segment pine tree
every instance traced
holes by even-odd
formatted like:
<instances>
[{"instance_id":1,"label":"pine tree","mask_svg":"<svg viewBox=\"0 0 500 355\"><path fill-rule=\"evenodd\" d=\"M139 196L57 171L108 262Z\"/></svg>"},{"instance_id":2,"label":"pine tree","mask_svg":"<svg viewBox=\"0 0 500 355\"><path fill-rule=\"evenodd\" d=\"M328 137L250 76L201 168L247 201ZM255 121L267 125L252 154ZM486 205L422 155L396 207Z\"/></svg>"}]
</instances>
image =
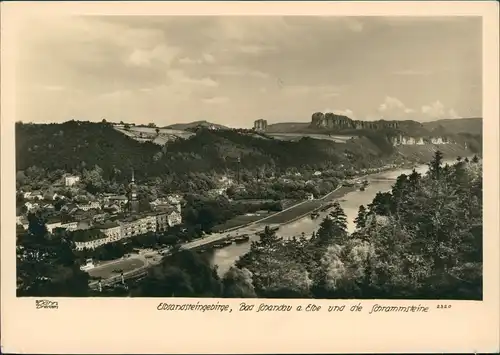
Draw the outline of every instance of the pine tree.
<instances>
[{"instance_id":1,"label":"pine tree","mask_svg":"<svg viewBox=\"0 0 500 355\"><path fill-rule=\"evenodd\" d=\"M354 221L358 230L364 228L366 224L366 216L367 212L365 206L363 205L362 204L359 208L357 217L356 218Z\"/></svg>"},{"instance_id":2,"label":"pine tree","mask_svg":"<svg viewBox=\"0 0 500 355\"><path fill-rule=\"evenodd\" d=\"M432 178L438 180L440 176L442 162L443 158L443 154L441 151L437 150L434 155L433 159L429 164L429 173Z\"/></svg>"}]
</instances>

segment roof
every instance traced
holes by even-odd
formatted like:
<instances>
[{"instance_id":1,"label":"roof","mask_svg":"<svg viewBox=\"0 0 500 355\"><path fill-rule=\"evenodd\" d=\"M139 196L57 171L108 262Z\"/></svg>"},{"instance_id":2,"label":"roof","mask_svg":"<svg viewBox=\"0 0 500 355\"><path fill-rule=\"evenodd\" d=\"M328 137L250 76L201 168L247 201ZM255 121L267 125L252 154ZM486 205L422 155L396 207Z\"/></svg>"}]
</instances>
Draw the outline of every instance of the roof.
<instances>
[{"instance_id":1,"label":"roof","mask_svg":"<svg viewBox=\"0 0 500 355\"><path fill-rule=\"evenodd\" d=\"M101 229L108 229L112 228L119 227L119 224L116 222L106 221L105 223L98 225L95 226L96 228Z\"/></svg>"},{"instance_id":2,"label":"roof","mask_svg":"<svg viewBox=\"0 0 500 355\"><path fill-rule=\"evenodd\" d=\"M96 229L92 228L93 229L77 230L72 233L73 240L76 242L87 242L89 241L103 239L107 237L103 234L103 233Z\"/></svg>"},{"instance_id":3,"label":"roof","mask_svg":"<svg viewBox=\"0 0 500 355\"><path fill-rule=\"evenodd\" d=\"M122 195L117 195L119 196L110 196L109 199L119 200L123 200L128 199L126 196Z\"/></svg>"},{"instance_id":4,"label":"roof","mask_svg":"<svg viewBox=\"0 0 500 355\"><path fill-rule=\"evenodd\" d=\"M54 215L50 215L49 217L48 215L46 222L47 224L51 224L61 222L61 220L60 216Z\"/></svg>"}]
</instances>

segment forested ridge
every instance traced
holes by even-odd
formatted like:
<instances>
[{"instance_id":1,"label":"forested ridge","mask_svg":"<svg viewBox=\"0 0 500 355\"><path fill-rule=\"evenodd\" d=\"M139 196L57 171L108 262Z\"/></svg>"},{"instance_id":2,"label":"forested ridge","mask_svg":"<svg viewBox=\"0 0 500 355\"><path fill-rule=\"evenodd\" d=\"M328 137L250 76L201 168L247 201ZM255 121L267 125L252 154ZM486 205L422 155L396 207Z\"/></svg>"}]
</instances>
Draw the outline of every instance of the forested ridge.
<instances>
[{"instance_id":1,"label":"forested ridge","mask_svg":"<svg viewBox=\"0 0 500 355\"><path fill-rule=\"evenodd\" d=\"M345 144L307 138L294 142L275 139L265 139L233 130L215 130L201 129L191 138L168 143L162 147L149 142L138 142L114 130L112 124L70 121L60 124L16 124L16 159L18 171L34 166L50 171L59 169L78 172L98 166L103 169L103 177L120 181L129 180L130 168L134 168L138 179L169 176L175 179L184 179L186 174L190 173L235 170L237 165L237 158L241 159L240 168L254 171L260 168L266 167L274 171L285 170L290 168L323 169L337 167L341 164L345 167L361 167L380 164L383 159L389 161L392 150L389 143L382 137L364 137ZM116 169L121 173L116 175Z\"/></svg>"}]
</instances>

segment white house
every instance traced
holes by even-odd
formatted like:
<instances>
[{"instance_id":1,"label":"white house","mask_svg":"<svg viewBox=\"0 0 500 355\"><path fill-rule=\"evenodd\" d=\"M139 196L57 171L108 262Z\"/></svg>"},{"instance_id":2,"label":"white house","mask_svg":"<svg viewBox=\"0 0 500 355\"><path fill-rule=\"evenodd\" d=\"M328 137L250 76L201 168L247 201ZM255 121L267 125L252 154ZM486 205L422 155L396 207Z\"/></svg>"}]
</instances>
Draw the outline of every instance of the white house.
<instances>
[{"instance_id":1,"label":"white house","mask_svg":"<svg viewBox=\"0 0 500 355\"><path fill-rule=\"evenodd\" d=\"M95 267L95 266L92 259L87 259L85 264L81 266L80 265L80 270L85 271L87 271Z\"/></svg>"},{"instance_id":2,"label":"white house","mask_svg":"<svg viewBox=\"0 0 500 355\"><path fill-rule=\"evenodd\" d=\"M167 220L170 227L181 224L182 222L182 217L180 213L176 210L169 212L167 216Z\"/></svg>"},{"instance_id":3,"label":"white house","mask_svg":"<svg viewBox=\"0 0 500 355\"><path fill-rule=\"evenodd\" d=\"M307 193L306 195L306 199L309 200L314 200L314 194L312 193Z\"/></svg>"},{"instance_id":4,"label":"white house","mask_svg":"<svg viewBox=\"0 0 500 355\"><path fill-rule=\"evenodd\" d=\"M38 203L25 202L27 203L24 204L28 212L32 211L38 208L39 207Z\"/></svg>"},{"instance_id":5,"label":"white house","mask_svg":"<svg viewBox=\"0 0 500 355\"><path fill-rule=\"evenodd\" d=\"M121 226L117 223L113 222L111 222L98 227L99 229L109 240L109 242L113 242L122 239L122 230Z\"/></svg>"},{"instance_id":6,"label":"white house","mask_svg":"<svg viewBox=\"0 0 500 355\"><path fill-rule=\"evenodd\" d=\"M70 176L65 176L64 181L65 179L65 185L68 186L72 186L80 181L80 177L78 176L74 176L68 175Z\"/></svg>"},{"instance_id":7,"label":"white house","mask_svg":"<svg viewBox=\"0 0 500 355\"><path fill-rule=\"evenodd\" d=\"M62 227L62 223L59 221L60 222L55 222L47 223L46 226L48 232L51 233L52 233L53 230L57 228L61 228Z\"/></svg>"},{"instance_id":8,"label":"white house","mask_svg":"<svg viewBox=\"0 0 500 355\"><path fill-rule=\"evenodd\" d=\"M37 200L35 199L42 200L43 198L43 196L40 191L34 191L30 192L26 192L24 196L25 196L26 199L33 200Z\"/></svg>"},{"instance_id":9,"label":"white house","mask_svg":"<svg viewBox=\"0 0 500 355\"><path fill-rule=\"evenodd\" d=\"M62 223L60 227L65 229L69 231L73 231L77 229L78 227L78 222L76 221L71 221L73 222Z\"/></svg>"},{"instance_id":10,"label":"white house","mask_svg":"<svg viewBox=\"0 0 500 355\"><path fill-rule=\"evenodd\" d=\"M78 208L84 211L87 211L91 209L101 209L101 206L99 202L94 201L87 204L80 204L79 203Z\"/></svg>"}]
</instances>

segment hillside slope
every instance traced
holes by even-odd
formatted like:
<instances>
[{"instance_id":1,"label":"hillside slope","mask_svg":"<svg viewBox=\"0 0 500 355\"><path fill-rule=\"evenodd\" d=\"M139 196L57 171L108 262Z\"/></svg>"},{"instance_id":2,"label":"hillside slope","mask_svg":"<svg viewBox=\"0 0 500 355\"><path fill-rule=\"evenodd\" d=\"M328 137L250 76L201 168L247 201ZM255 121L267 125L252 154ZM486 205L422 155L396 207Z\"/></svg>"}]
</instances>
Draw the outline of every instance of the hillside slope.
<instances>
[{"instance_id":1,"label":"hillside slope","mask_svg":"<svg viewBox=\"0 0 500 355\"><path fill-rule=\"evenodd\" d=\"M459 119L446 119L423 123L423 126L427 129L431 131L437 130L441 130L452 134L465 133L475 134L482 135L482 118L461 118Z\"/></svg>"},{"instance_id":2,"label":"hillside slope","mask_svg":"<svg viewBox=\"0 0 500 355\"><path fill-rule=\"evenodd\" d=\"M236 170L237 158L241 158L240 167L253 170L265 166L281 169L306 166L318 168L340 164L348 165L365 165L382 158L388 158L391 152L391 147L366 138L341 143L325 140L303 138L297 141L285 141L277 139L264 139L252 135L229 130L201 130L189 138L168 142L163 147L150 142L140 142L116 130L111 124L70 121L62 124L16 124L16 158L18 170L24 170L31 166L38 166L49 170L62 169L67 171L89 169L96 165L100 166L108 176L116 169L126 173L127 178L130 170L133 166L139 178L175 174L185 174L193 172Z\"/></svg>"},{"instance_id":3,"label":"hillside slope","mask_svg":"<svg viewBox=\"0 0 500 355\"><path fill-rule=\"evenodd\" d=\"M170 125L165 127L166 128L174 130L180 130L182 131L187 130L191 130L201 128L227 129L229 128L227 127L219 124L215 124L204 120L200 121L196 121L188 123L178 123Z\"/></svg>"},{"instance_id":4,"label":"hillside slope","mask_svg":"<svg viewBox=\"0 0 500 355\"><path fill-rule=\"evenodd\" d=\"M383 134L374 132L340 143L329 140L306 138L294 141L258 137L252 134L230 130L215 130L203 129L198 131L189 138L170 141L162 146L149 142L140 142L116 130L111 124L70 121L62 124L16 124L16 154L17 170L24 170L32 166L36 166L49 170L82 171L97 165L102 168L104 177L126 182L130 176L130 169L134 168L138 179L157 177L170 180L189 180L189 174L231 171L235 171L239 165L241 169L255 171L265 167L275 171L297 168L313 169L317 170L333 168L337 169L362 168L393 162L402 157L417 157L413 152L423 147L394 148ZM475 149L480 149L481 141L475 136L462 134L461 139L475 145ZM460 151L460 156L466 154Z\"/></svg>"}]
</instances>

